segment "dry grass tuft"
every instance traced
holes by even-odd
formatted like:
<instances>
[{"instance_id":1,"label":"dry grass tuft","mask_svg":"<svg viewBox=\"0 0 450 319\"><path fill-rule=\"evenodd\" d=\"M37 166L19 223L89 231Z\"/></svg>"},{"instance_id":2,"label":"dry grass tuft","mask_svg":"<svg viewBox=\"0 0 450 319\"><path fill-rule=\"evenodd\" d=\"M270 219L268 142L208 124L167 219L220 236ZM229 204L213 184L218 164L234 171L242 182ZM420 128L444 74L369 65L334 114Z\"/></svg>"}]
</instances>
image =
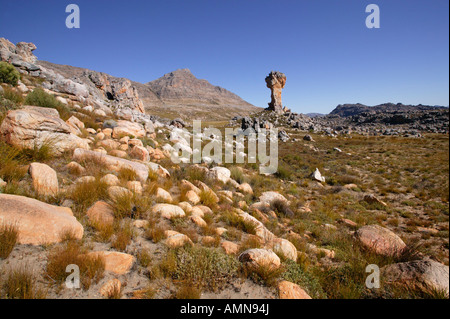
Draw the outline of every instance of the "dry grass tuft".
<instances>
[{"instance_id":1,"label":"dry grass tuft","mask_svg":"<svg viewBox=\"0 0 450 319\"><path fill-rule=\"evenodd\" d=\"M8 257L12 251L13 250L18 238L18 229L16 225L6 224L7 223L3 223L1 224L0 225L0 259L4 259L8 258Z\"/></svg>"}]
</instances>

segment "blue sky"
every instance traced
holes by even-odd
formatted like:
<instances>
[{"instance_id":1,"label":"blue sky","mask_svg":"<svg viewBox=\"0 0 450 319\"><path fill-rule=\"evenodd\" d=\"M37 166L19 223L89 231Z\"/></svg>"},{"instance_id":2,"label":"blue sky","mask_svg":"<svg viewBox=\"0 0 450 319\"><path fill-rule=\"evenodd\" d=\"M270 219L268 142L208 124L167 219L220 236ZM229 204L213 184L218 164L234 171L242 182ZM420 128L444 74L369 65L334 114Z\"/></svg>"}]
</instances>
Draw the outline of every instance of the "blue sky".
<instances>
[{"instance_id":1,"label":"blue sky","mask_svg":"<svg viewBox=\"0 0 450 319\"><path fill-rule=\"evenodd\" d=\"M278 70L287 74L287 83L283 95L283 104L298 112L306 113L313 112L328 113L338 104L348 103L379 104L385 102L438 105L449 106L449 0L369 0L290 0L161 0L157 1L117 0L27 0L0 0L0 35L15 43L21 41L34 42L38 48L34 53L42 60L87 68L145 83L179 68L189 68L196 76L234 92L254 105L265 107L270 100L270 91L265 86L264 78L272 70ZM368 29L365 25L366 16L365 7L371 3L378 4L381 12L381 29ZM78 4L81 11L81 29L67 29L65 6L70 3Z\"/></svg>"}]
</instances>

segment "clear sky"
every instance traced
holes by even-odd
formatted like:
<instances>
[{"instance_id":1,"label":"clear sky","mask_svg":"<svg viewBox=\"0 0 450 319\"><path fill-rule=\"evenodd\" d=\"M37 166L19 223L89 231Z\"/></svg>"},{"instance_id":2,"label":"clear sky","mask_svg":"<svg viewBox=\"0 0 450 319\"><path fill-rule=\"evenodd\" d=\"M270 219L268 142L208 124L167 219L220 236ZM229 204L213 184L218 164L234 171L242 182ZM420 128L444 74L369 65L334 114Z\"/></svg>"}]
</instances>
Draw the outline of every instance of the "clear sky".
<instances>
[{"instance_id":1,"label":"clear sky","mask_svg":"<svg viewBox=\"0 0 450 319\"><path fill-rule=\"evenodd\" d=\"M179 68L189 68L196 76L234 92L254 105L265 107L270 100L270 91L265 86L264 78L272 70L278 70L287 74L287 83L283 95L283 104L297 112L308 113L312 112L329 113L337 104L358 103L373 105L388 102L411 104L449 105L449 0L274 0L270 1L262 0L71 0L0 0L0 35L15 43L22 41L35 43L38 48L34 53L42 60L87 68L145 83ZM66 29L65 22L67 15L65 8L68 3L78 4L81 11L81 29ZM381 11L381 29L366 29L366 5L376 3Z\"/></svg>"}]
</instances>

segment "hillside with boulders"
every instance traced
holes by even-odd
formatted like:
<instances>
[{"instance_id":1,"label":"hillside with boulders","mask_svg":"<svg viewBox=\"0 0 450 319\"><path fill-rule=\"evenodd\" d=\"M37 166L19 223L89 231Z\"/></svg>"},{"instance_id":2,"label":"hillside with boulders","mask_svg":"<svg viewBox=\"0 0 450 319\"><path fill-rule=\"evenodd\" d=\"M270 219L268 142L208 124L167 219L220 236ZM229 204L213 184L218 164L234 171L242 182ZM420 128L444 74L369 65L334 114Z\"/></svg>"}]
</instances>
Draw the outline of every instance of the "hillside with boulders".
<instances>
[{"instance_id":1,"label":"hillside with boulders","mask_svg":"<svg viewBox=\"0 0 450 319\"><path fill-rule=\"evenodd\" d=\"M449 298L449 164L448 110L417 110L413 112L439 112L416 116L406 123L358 120L365 113L314 117L294 113L281 106L281 90L287 78L277 71L266 81L273 94L273 110L257 111L233 94L194 77L188 70L176 71L148 84L140 84L92 71L38 61L32 52L37 47L28 43L13 44L0 38L0 267L0 299L67 299L71 298L140 299L310 299ZM176 112L169 117L151 112L152 108L194 104L191 111L206 117L217 110L209 106L242 103L241 108L251 111L247 114L223 111L228 121L212 121L207 124L218 129L214 134L194 132L188 121ZM241 147L244 163L226 163L203 151L198 164L191 159L199 150L193 147L194 141L202 145L220 141L220 135L227 128L233 129L237 138L232 145ZM247 153L252 136L244 132L250 128L257 131L277 129L261 137L267 143L278 143L277 172L262 175L258 163ZM381 286L375 290L366 284L368 265L379 268ZM80 287L67 286L68 269L79 269ZM146 100L154 102L156 106L147 106ZM447 111L447 131L444 126Z\"/></svg>"}]
</instances>

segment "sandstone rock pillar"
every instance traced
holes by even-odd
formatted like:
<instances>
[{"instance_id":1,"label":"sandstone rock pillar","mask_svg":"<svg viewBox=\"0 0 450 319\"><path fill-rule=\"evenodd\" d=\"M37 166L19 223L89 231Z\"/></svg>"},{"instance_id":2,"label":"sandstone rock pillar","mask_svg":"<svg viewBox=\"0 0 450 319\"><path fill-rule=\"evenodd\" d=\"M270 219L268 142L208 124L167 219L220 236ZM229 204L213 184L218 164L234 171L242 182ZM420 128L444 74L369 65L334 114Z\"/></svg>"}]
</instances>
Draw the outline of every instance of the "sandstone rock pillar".
<instances>
[{"instance_id":1,"label":"sandstone rock pillar","mask_svg":"<svg viewBox=\"0 0 450 319\"><path fill-rule=\"evenodd\" d=\"M278 113L283 113L282 99L281 96L282 90L285 86L286 82L286 75L280 72L276 71L272 71L265 79L267 87L271 89L271 100L268 110L274 111Z\"/></svg>"}]
</instances>

